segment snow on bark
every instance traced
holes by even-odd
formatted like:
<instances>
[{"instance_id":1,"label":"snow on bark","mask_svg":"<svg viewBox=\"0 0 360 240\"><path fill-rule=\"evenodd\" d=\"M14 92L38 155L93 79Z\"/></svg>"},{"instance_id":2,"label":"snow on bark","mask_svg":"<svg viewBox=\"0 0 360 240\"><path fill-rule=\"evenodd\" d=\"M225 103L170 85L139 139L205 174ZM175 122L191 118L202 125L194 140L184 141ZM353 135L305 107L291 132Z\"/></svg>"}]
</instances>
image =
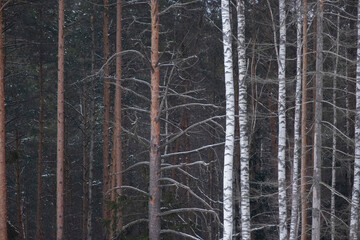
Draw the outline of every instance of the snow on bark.
<instances>
[{"instance_id":1,"label":"snow on bark","mask_svg":"<svg viewBox=\"0 0 360 240\"><path fill-rule=\"evenodd\" d=\"M292 182L292 194L291 199L292 203L291 208L290 238L288 239L293 240L297 239L298 219L298 207L299 203L298 184L298 177L299 161L300 157L299 153L301 136L300 138L300 124L301 102L301 50L302 46L301 39L302 24L301 17L301 0L296 0L297 19L296 23L297 27L297 46L296 69L296 92L295 105L294 128L294 154L293 159Z\"/></svg>"},{"instance_id":2,"label":"snow on bark","mask_svg":"<svg viewBox=\"0 0 360 240\"><path fill-rule=\"evenodd\" d=\"M359 215L358 217L359 211L359 202L360 180L360 0L358 3L358 13L357 28L358 32L357 47L357 55L356 78L356 102L355 125L355 148L354 171L354 181L352 193L350 227L350 240L357 240L358 225L359 225L358 221Z\"/></svg>"},{"instance_id":3,"label":"snow on bark","mask_svg":"<svg viewBox=\"0 0 360 240\"><path fill-rule=\"evenodd\" d=\"M278 136L278 188L279 192L278 196L279 212L279 240L287 240L287 228L286 221L287 217L286 204L286 178L285 167L286 133L286 90L285 83L286 41L286 23L285 0L279 0L279 10L280 32L279 57L278 55L278 77L279 81L278 104L278 123L279 127Z\"/></svg>"},{"instance_id":4,"label":"snow on bark","mask_svg":"<svg viewBox=\"0 0 360 240\"><path fill-rule=\"evenodd\" d=\"M225 82L226 100L226 129L224 158L223 193L223 218L224 216L223 225L224 225L223 240L231 240L233 231L233 205L232 200L233 190L232 186L233 176L233 160L234 138L234 128L235 118L234 114L235 110L234 103L233 71L231 38L231 30L229 9L229 0L222 0L221 3L222 25L223 39L224 61Z\"/></svg>"},{"instance_id":5,"label":"snow on bark","mask_svg":"<svg viewBox=\"0 0 360 240\"><path fill-rule=\"evenodd\" d=\"M239 118L240 140L240 159L241 203L240 213L241 217L241 235L243 240L250 239L250 205L249 194L250 190L249 183L249 152L248 148L249 142L247 132L247 127L248 123L247 116L247 98L246 83L245 79L246 75L246 61L245 57L246 53L245 36L245 25L244 4L243 0L238 0L238 10L237 14L238 26L237 38L238 36L238 54L239 76Z\"/></svg>"}]
</instances>

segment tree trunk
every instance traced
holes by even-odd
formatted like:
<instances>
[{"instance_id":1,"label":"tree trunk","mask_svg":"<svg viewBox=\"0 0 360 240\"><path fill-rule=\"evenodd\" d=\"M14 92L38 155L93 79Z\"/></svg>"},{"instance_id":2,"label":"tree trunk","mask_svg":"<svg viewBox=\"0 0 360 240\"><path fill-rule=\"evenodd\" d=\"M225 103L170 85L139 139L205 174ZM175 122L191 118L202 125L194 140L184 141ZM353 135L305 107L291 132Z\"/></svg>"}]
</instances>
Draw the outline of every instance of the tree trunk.
<instances>
[{"instance_id":1,"label":"tree trunk","mask_svg":"<svg viewBox=\"0 0 360 240\"><path fill-rule=\"evenodd\" d=\"M95 92L94 87L95 89L94 83L95 79L93 77L91 83L91 96L90 119L89 118L90 125L90 143L89 150L88 173L88 201L87 224L87 240L92 240L92 212L93 214L92 195L93 171L94 155L94 151L95 117ZM95 64L95 43L94 20L94 10L90 18L91 32L91 73L94 74ZM94 7L95 9L95 4Z\"/></svg>"},{"instance_id":2,"label":"tree trunk","mask_svg":"<svg viewBox=\"0 0 360 240\"><path fill-rule=\"evenodd\" d=\"M121 22L122 14L121 0L117 0L117 16L116 39L116 54L117 52L116 61L116 81L115 92L114 115L114 119L115 123L114 130L114 137L115 143L114 141L115 156L114 160L115 164L115 173L114 177L116 178L116 193L118 198L122 194L121 188L122 182L122 159L121 136L121 90L122 62L122 58L120 54L122 50L121 32L122 28ZM121 231L122 227L122 219L121 208L117 208L116 215L116 221L117 231Z\"/></svg>"},{"instance_id":3,"label":"tree trunk","mask_svg":"<svg viewBox=\"0 0 360 240\"><path fill-rule=\"evenodd\" d=\"M279 206L279 240L287 240L287 232L286 221L287 217L286 200L286 174L285 170L286 168L285 164L286 146L286 98L285 75L286 53L286 21L285 0L279 0L279 4L280 40L278 62L278 76L279 82L278 105L278 122L279 126L278 137L278 176L279 196L278 200Z\"/></svg>"},{"instance_id":4,"label":"tree trunk","mask_svg":"<svg viewBox=\"0 0 360 240\"><path fill-rule=\"evenodd\" d=\"M109 35L108 31L109 21L109 17L108 0L104 0L104 15L103 30L104 52L104 62L105 66L104 67L104 111L103 134L103 145L102 149L103 153L102 157L103 161L103 177L102 192L103 196L102 207L102 214L103 220L109 220L109 211L107 205L108 196L106 194L109 188L109 131L110 109L110 86L109 71L109 67L106 63L109 57ZM104 229L103 235L105 239L107 235L106 229Z\"/></svg>"},{"instance_id":5,"label":"tree trunk","mask_svg":"<svg viewBox=\"0 0 360 240\"><path fill-rule=\"evenodd\" d=\"M81 108L82 114L82 134L83 132L82 141L82 155L83 159L82 168L82 240L86 240L87 236L87 226L88 204L88 170L87 147L87 94L88 96L87 88L85 80L83 83L82 94L82 110ZM84 73L86 73L86 71L84 68ZM84 60L84 66L85 64L85 58Z\"/></svg>"},{"instance_id":6,"label":"tree trunk","mask_svg":"<svg viewBox=\"0 0 360 240\"><path fill-rule=\"evenodd\" d=\"M356 101L355 124L355 128L354 126L355 134L355 149L354 170L354 181L352 194L350 226L350 240L356 240L358 239L357 235L358 231L359 220L359 202L360 180L360 46L360 1L358 2L357 31L358 35L357 40L357 49L356 82Z\"/></svg>"},{"instance_id":7,"label":"tree trunk","mask_svg":"<svg viewBox=\"0 0 360 240\"><path fill-rule=\"evenodd\" d=\"M38 147L38 152L37 175L37 194L36 217L36 240L42 240L41 217L41 198L42 192L41 194L42 186L42 164L43 154L42 156L43 148L43 118L44 112L43 114L44 102L44 92L43 87L44 89L43 64L43 45L42 43L44 34L43 33L43 18L42 7L39 11L41 27L40 28L40 35L39 58L39 80L40 96L39 119L39 124Z\"/></svg>"},{"instance_id":8,"label":"tree trunk","mask_svg":"<svg viewBox=\"0 0 360 240\"><path fill-rule=\"evenodd\" d=\"M57 194L56 198L57 220L57 231L56 240L63 240L64 236L63 232L64 218L64 201L63 197L64 189L63 185L64 181L64 173L63 169L64 165L64 31L64 0L59 0L59 15L58 22L59 20L58 39L58 81L57 104Z\"/></svg>"},{"instance_id":9,"label":"tree trunk","mask_svg":"<svg viewBox=\"0 0 360 240\"><path fill-rule=\"evenodd\" d=\"M307 187L306 189L307 183L306 171L307 169L307 13L307 0L303 0L303 13L302 11L303 18L302 22L303 26L302 29L303 34L302 45L303 50L302 59L302 91L301 114L301 240L307 240Z\"/></svg>"},{"instance_id":10,"label":"tree trunk","mask_svg":"<svg viewBox=\"0 0 360 240\"><path fill-rule=\"evenodd\" d=\"M301 20L301 0L296 0L296 4L297 18L296 22L297 30L297 42L296 65L296 88L295 92L296 96L295 103L294 129L294 151L292 171L292 194L291 198L292 202L291 207L290 239L291 240L297 239L298 227L298 206L299 202L298 185L298 177L299 162L300 156L299 154L300 146L299 146L301 138L300 133L301 95L301 33L301 29L302 25Z\"/></svg>"},{"instance_id":11,"label":"tree trunk","mask_svg":"<svg viewBox=\"0 0 360 240\"><path fill-rule=\"evenodd\" d=\"M159 186L160 170L160 153L159 149L160 145L160 114L159 109L160 105L159 98L159 64L158 66L159 58L159 27L158 4L158 0L151 0L151 76L151 111L150 115L151 121L150 150L150 160L149 167L150 171L149 194L150 192L149 209L149 240L160 240L160 231L161 227L160 220L160 202L161 194Z\"/></svg>"},{"instance_id":12,"label":"tree trunk","mask_svg":"<svg viewBox=\"0 0 360 240\"><path fill-rule=\"evenodd\" d=\"M246 74L246 61L245 57L246 55L245 32L245 9L243 0L238 0L238 11L237 15L238 27L238 56L239 78L239 101L238 99L239 107L239 120L240 142L240 159L241 203L241 235L243 240L250 239L250 197L249 174L249 142L248 135L247 102Z\"/></svg>"},{"instance_id":13,"label":"tree trunk","mask_svg":"<svg viewBox=\"0 0 360 240\"><path fill-rule=\"evenodd\" d=\"M224 226L223 237L224 240L231 240L233 232L233 189L232 185L233 179L233 161L234 139L235 108L234 103L233 69L232 57L231 32L230 13L229 0L222 0L221 3L222 25L223 40L224 62L225 83L226 105L226 123L225 144L224 159L223 182L223 222Z\"/></svg>"},{"instance_id":14,"label":"tree trunk","mask_svg":"<svg viewBox=\"0 0 360 240\"><path fill-rule=\"evenodd\" d=\"M16 137L15 142L16 159L15 172L15 178L16 198L17 218L18 223L18 227L19 239L22 240L24 239L24 231L22 217L22 200L21 181L20 177L21 173L20 168L19 149L20 141L19 136L17 128L15 133Z\"/></svg>"},{"instance_id":15,"label":"tree trunk","mask_svg":"<svg viewBox=\"0 0 360 240\"><path fill-rule=\"evenodd\" d=\"M5 103L4 84L4 69L5 65L4 61L3 42L3 31L2 20L3 22L2 13L2 9L0 12L0 239L7 240L7 219L6 196L6 174L5 167L6 169L5 146L5 106L4 101ZM3 4L2 0L0 0L0 6L4 5Z\"/></svg>"},{"instance_id":16,"label":"tree trunk","mask_svg":"<svg viewBox=\"0 0 360 240\"><path fill-rule=\"evenodd\" d=\"M317 43L316 66L316 86L315 111L314 134L314 161L313 184L313 192L312 215L312 240L320 240L321 224L320 219L321 221L321 190L320 186L321 176L321 172L322 142L321 130L322 112L323 78L323 35L323 0L318 0L317 5L317 37L316 39Z\"/></svg>"},{"instance_id":17,"label":"tree trunk","mask_svg":"<svg viewBox=\"0 0 360 240\"><path fill-rule=\"evenodd\" d=\"M336 107L337 101L336 102L337 95L336 91L337 85L337 72L339 57L338 59L339 49L340 30L339 28L340 20L340 16L338 13L337 20L337 28L336 49L336 55L334 71L333 86L333 106L334 104L333 111L333 133L332 139L333 137L332 148L332 176L331 187L332 187L331 196L331 240L335 240L335 223L336 215L335 202L335 198L336 180L336 153L337 139L336 135L337 117L337 111Z\"/></svg>"}]
</instances>

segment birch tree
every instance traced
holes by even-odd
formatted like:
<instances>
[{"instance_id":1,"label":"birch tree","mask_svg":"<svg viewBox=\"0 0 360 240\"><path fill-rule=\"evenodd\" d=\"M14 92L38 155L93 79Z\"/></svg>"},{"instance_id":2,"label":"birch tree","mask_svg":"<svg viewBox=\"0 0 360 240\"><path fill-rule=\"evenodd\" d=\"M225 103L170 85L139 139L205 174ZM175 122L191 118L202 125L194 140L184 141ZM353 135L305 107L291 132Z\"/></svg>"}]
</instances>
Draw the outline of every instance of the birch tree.
<instances>
[{"instance_id":1,"label":"birch tree","mask_svg":"<svg viewBox=\"0 0 360 240\"><path fill-rule=\"evenodd\" d=\"M222 27L223 39L224 63L225 84L226 104L226 123L225 144L224 159L223 182L223 223L224 225L223 240L231 240L233 231L233 205L232 201L233 191L232 183L233 179L233 152L234 148L235 114L233 76L232 50L231 41L231 32L229 0L222 0L221 3Z\"/></svg>"},{"instance_id":2,"label":"birch tree","mask_svg":"<svg viewBox=\"0 0 360 240\"><path fill-rule=\"evenodd\" d=\"M64 150L64 0L59 0L58 33L58 81L57 104L57 193L56 197L57 221L57 229L56 240L63 240L64 236L63 232L64 226L64 198L63 194L64 190Z\"/></svg>"},{"instance_id":3,"label":"birch tree","mask_svg":"<svg viewBox=\"0 0 360 240\"><path fill-rule=\"evenodd\" d=\"M280 37L278 57L278 78L279 82L278 97L278 129L279 127L278 136L278 186L279 194L278 192L279 215L279 240L287 240L287 232L286 221L287 217L286 202L286 174L285 170L286 168L285 164L286 146L286 89L285 85L286 43L286 19L285 0L279 0L279 11L280 33Z\"/></svg>"},{"instance_id":4,"label":"birch tree","mask_svg":"<svg viewBox=\"0 0 360 240\"><path fill-rule=\"evenodd\" d=\"M238 10L237 14L238 28L238 55L239 77L239 119L240 141L240 164L241 198L240 214L241 218L241 235L243 240L250 239L250 202L249 195L250 197L249 174L249 148L248 131L247 127L248 123L247 116L247 103L246 74L246 62L245 27L244 0L238 0Z\"/></svg>"},{"instance_id":5,"label":"birch tree","mask_svg":"<svg viewBox=\"0 0 360 240\"><path fill-rule=\"evenodd\" d=\"M360 180L360 1L358 1L358 7L357 5L358 10L357 19L357 31L358 35L357 42L357 56L356 63L357 61L356 70L356 101L355 124L355 148L354 171L354 180L352 194L351 208L350 227L350 240L358 240L358 234L357 236L358 230L359 221L358 223L359 215L359 202Z\"/></svg>"},{"instance_id":6,"label":"birch tree","mask_svg":"<svg viewBox=\"0 0 360 240\"><path fill-rule=\"evenodd\" d=\"M301 0L296 0L296 31L297 41L296 64L296 88L295 92L296 96L295 101L294 131L294 151L292 171L292 180L291 211L290 234L290 240L294 240L297 239L298 221L298 205L299 201L298 186L298 173L300 156L299 153L299 146L301 138L300 133L301 94L301 47L302 49L301 36L302 25L301 18Z\"/></svg>"},{"instance_id":7,"label":"birch tree","mask_svg":"<svg viewBox=\"0 0 360 240\"><path fill-rule=\"evenodd\" d=\"M320 220L321 200L321 191L320 187L321 175L322 139L321 132L322 111L323 79L323 15L323 0L318 0L317 3L316 17L317 21L316 48L317 48L316 61L316 89L315 106L314 139L314 161L313 184L313 191L312 214L312 240L320 240L321 224Z\"/></svg>"}]
</instances>

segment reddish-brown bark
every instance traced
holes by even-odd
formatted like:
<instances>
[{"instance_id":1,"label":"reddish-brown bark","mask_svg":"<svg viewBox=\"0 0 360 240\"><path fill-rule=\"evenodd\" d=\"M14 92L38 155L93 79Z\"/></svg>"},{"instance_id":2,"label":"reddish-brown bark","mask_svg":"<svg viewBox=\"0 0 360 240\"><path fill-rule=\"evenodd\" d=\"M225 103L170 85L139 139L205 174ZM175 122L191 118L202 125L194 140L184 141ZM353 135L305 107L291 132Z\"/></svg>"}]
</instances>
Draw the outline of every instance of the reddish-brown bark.
<instances>
[{"instance_id":1,"label":"reddish-brown bark","mask_svg":"<svg viewBox=\"0 0 360 240\"><path fill-rule=\"evenodd\" d=\"M115 163L116 179L116 192L118 196L122 193L121 189L122 181L122 166L121 133L121 87L122 63L122 59L120 53L122 49L121 33L122 27L121 19L122 17L122 13L121 0L117 0L117 16L116 39L116 54L117 52L116 61L116 82L115 93L114 114L114 118L115 124L114 128L115 152L115 159L116 165ZM121 232L122 226L122 222L121 211L119 208L116 215L117 223L117 230Z\"/></svg>"},{"instance_id":2,"label":"reddish-brown bark","mask_svg":"<svg viewBox=\"0 0 360 240\"><path fill-rule=\"evenodd\" d=\"M64 201L63 197L64 187L64 173L63 169L64 165L64 0L59 0L59 16L58 21L59 25L58 30L58 81L57 104L57 194L56 198L57 218L57 229L56 240L63 240L64 236L63 232L64 218Z\"/></svg>"},{"instance_id":3,"label":"reddish-brown bark","mask_svg":"<svg viewBox=\"0 0 360 240\"><path fill-rule=\"evenodd\" d=\"M161 196L159 187L160 169L160 150L159 152L160 134L159 109L160 102L159 101L159 67L158 63L159 59L158 51L159 43L159 27L158 4L158 0L151 0L151 75L151 111L150 115L151 121L150 150L150 162L149 166L150 170L150 175L149 190L150 194L149 207L149 240L160 240L160 229L161 229L159 213L160 213L160 198Z\"/></svg>"}]
</instances>

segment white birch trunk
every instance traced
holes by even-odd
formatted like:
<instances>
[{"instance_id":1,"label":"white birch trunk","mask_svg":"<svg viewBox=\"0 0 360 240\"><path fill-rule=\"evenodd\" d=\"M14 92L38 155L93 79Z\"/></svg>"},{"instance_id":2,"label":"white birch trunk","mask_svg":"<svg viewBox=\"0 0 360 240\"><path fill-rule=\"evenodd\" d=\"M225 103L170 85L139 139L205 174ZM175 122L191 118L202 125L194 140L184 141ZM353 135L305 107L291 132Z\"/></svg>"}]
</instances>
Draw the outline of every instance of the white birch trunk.
<instances>
[{"instance_id":1,"label":"white birch trunk","mask_svg":"<svg viewBox=\"0 0 360 240\"><path fill-rule=\"evenodd\" d=\"M221 3L222 23L223 39L224 61L225 82L226 100L226 129L224 158L223 187L223 226L224 224L223 240L231 240L233 231L233 189L232 185L233 177L233 160L234 138L234 128L235 118L234 114L235 110L234 105L233 71L231 38L231 30L229 8L229 0L222 0Z\"/></svg>"},{"instance_id":2,"label":"white birch trunk","mask_svg":"<svg viewBox=\"0 0 360 240\"><path fill-rule=\"evenodd\" d=\"M313 191L312 214L312 240L320 240L321 226L321 192L320 183L321 179L322 143L321 130L322 112L323 80L323 16L323 0L318 0L317 5L317 36L316 43L317 47L316 62L316 84L315 111L314 134L314 160L313 183Z\"/></svg>"},{"instance_id":3,"label":"white birch trunk","mask_svg":"<svg viewBox=\"0 0 360 240\"><path fill-rule=\"evenodd\" d=\"M280 33L279 55L278 58L278 77L279 81L278 100L278 125L279 129L278 134L278 186L279 222L279 240L287 240L287 227L286 222L287 216L286 205L286 178L285 167L286 133L286 95L285 80L286 48L286 23L285 0L279 0L279 11Z\"/></svg>"},{"instance_id":4,"label":"white birch trunk","mask_svg":"<svg viewBox=\"0 0 360 240\"><path fill-rule=\"evenodd\" d=\"M358 32L357 47L357 55L356 78L356 102L355 125L355 148L354 171L354 181L352 193L351 217L350 220L350 240L356 240L358 239L357 235L359 222L358 223L359 205L360 178L360 0L358 3L358 13L357 28Z\"/></svg>"},{"instance_id":5,"label":"white birch trunk","mask_svg":"<svg viewBox=\"0 0 360 240\"><path fill-rule=\"evenodd\" d=\"M334 72L333 85L333 106L334 104L333 113L333 134L332 139L333 137L332 150L332 180L331 187L332 187L331 196L331 240L335 240L335 220L336 216L335 205L335 192L334 192L336 188L336 147L337 143L336 132L337 119L336 100L337 96L336 92L337 84L337 73L338 63L339 57L338 59L339 49L339 35L340 33L339 28L340 16L338 13L337 20L337 28L336 49L336 55Z\"/></svg>"},{"instance_id":6,"label":"white birch trunk","mask_svg":"<svg viewBox=\"0 0 360 240\"><path fill-rule=\"evenodd\" d=\"M250 194L249 177L249 152L248 147L249 143L248 136L248 132L247 125L248 127L247 112L247 91L245 78L246 76L246 62L245 27L244 0L238 0L238 10L237 14L238 26L238 30L237 34L238 40L238 55L239 77L239 118L240 140L240 167L241 195L241 206L240 210L241 220L241 232L242 240L246 240L250 239L250 202L249 198Z\"/></svg>"},{"instance_id":7,"label":"white birch trunk","mask_svg":"<svg viewBox=\"0 0 360 240\"><path fill-rule=\"evenodd\" d=\"M299 161L300 157L299 153L300 149L300 143L301 139L300 134L300 124L301 102L301 69L301 57L302 42L301 35L302 27L301 4L301 0L296 0L296 4L297 18L296 22L297 30L297 46L296 69L296 94L295 105L294 128L294 154L293 158L292 181L292 194L291 198L292 202L291 209L290 237L289 239L293 240L297 239L298 227L298 218L299 198L298 189Z\"/></svg>"}]
</instances>

